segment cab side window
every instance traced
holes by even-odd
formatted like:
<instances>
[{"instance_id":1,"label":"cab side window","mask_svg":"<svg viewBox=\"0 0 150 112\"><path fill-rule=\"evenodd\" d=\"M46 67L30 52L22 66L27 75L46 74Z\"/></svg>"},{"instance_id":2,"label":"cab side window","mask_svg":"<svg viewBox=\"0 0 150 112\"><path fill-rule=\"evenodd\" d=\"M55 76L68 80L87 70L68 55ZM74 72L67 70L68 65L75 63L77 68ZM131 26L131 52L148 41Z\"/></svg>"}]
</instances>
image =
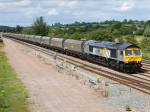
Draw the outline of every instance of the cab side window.
<instances>
[{"instance_id":1,"label":"cab side window","mask_svg":"<svg viewBox=\"0 0 150 112\"><path fill-rule=\"evenodd\" d=\"M120 55L123 56L123 51L120 51Z\"/></svg>"},{"instance_id":2,"label":"cab side window","mask_svg":"<svg viewBox=\"0 0 150 112\"><path fill-rule=\"evenodd\" d=\"M114 58L117 58L117 53L116 49L110 49L110 56Z\"/></svg>"},{"instance_id":3,"label":"cab side window","mask_svg":"<svg viewBox=\"0 0 150 112\"><path fill-rule=\"evenodd\" d=\"M89 51L92 52L93 52L93 47L91 46L89 46Z\"/></svg>"}]
</instances>

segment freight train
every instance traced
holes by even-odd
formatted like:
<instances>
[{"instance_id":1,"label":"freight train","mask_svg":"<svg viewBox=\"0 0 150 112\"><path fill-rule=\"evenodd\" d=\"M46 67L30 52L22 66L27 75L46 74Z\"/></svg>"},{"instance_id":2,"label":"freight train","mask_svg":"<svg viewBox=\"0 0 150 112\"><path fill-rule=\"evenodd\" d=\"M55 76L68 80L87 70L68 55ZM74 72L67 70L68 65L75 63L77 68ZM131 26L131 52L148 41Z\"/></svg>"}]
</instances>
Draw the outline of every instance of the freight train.
<instances>
[{"instance_id":1,"label":"freight train","mask_svg":"<svg viewBox=\"0 0 150 112\"><path fill-rule=\"evenodd\" d=\"M117 70L125 72L136 72L141 69L142 63L141 65L142 57L142 52L140 47L136 45L127 43L118 43L106 41L104 41L86 40L88 41L82 40L67 39L61 38L52 38L44 36L26 35L22 34L4 33L4 37L7 37L16 39L30 43L44 47L48 48L52 50L76 57L90 61L109 67L114 69Z\"/></svg>"}]
</instances>

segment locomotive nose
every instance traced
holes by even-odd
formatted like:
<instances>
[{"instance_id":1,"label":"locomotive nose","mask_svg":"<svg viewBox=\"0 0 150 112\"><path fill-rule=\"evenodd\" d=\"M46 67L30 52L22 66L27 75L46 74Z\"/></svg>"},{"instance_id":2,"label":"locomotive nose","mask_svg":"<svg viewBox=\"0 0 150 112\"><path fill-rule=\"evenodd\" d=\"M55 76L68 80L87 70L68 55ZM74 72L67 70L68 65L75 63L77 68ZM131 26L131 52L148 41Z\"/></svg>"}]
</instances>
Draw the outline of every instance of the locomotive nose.
<instances>
[{"instance_id":1,"label":"locomotive nose","mask_svg":"<svg viewBox=\"0 0 150 112\"><path fill-rule=\"evenodd\" d=\"M134 62L141 62L141 59L143 59L139 56L128 56L130 57L125 57L127 63Z\"/></svg>"}]
</instances>

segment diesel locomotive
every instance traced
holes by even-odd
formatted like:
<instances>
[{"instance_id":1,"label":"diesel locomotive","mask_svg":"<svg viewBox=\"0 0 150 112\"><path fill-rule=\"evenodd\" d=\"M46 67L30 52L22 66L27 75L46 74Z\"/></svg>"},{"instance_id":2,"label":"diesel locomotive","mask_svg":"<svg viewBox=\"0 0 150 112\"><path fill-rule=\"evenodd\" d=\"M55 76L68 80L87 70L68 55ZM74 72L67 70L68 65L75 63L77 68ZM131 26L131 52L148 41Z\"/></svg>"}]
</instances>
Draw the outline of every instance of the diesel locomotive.
<instances>
[{"instance_id":1,"label":"diesel locomotive","mask_svg":"<svg viewBox=\"0 0 150 112\"><path fill-rule=\"evenodd\" d=\"M86 40L88 41L70 39L58 38L53 38L44 36L26 35L22 34L4 33L4 37L7 37L16 39L24 41L30 43L48 48L59 52L64 53L68 55L76 56L76 57L91 61L114 69L125 72L136 72L141 69L142 63L141 65L142 57L142 52L140 47L136 45L128 43L118 43L106 41L104 41Z\"/></svg>"}]
</instances>

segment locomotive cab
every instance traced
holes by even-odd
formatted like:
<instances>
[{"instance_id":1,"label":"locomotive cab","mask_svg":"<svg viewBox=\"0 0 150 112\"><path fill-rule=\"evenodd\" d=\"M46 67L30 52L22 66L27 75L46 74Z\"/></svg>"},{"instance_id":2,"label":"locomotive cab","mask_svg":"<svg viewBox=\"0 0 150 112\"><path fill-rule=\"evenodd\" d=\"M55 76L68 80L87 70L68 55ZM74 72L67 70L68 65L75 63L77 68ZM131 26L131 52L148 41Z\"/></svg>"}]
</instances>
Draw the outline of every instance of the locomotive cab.
<instances>
[{"instance_id":1,"label":"locomotive cab","mask_svg":"<svg viewBox=\"0 0 150 112\"><path fill-rule=\"evenodd\" d=\"M124 52L124 62L127 63L136 62L137 63L141 63L142 59L142 56L141 49L137 48L127 48L129 49L125 49Z\"/></svg>"},{"instance_id":2,"label":"locomotive cab","mask_svg":"<svg viewBox=\"0 0 150 112\"><path fill-rule=\"evenodd\" d=\"M124 50L124 58L125 68L129 70L134 70L132 71L139 70L140 69L142 65L141 66L142 57L142 53L140 48L136 48L132 47L134 48L128 48Z\"/></svg>"}]
</instances>

